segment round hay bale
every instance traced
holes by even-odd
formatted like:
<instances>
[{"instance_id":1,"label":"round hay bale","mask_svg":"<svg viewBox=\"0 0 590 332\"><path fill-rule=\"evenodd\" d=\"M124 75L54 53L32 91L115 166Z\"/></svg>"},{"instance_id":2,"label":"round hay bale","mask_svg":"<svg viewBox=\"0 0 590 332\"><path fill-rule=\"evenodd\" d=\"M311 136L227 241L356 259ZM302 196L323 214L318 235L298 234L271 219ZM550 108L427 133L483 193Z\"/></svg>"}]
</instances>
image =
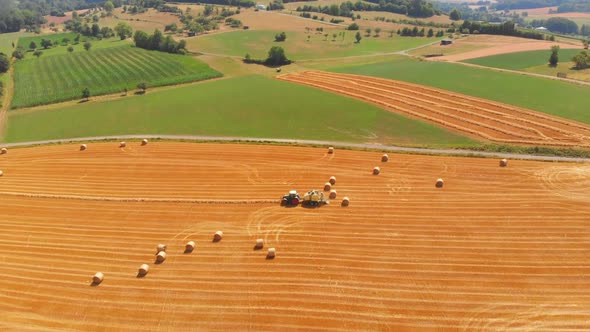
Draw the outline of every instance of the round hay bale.
<instances>
[{"instance_id":1,"label":"round hay bale","mask_svg":"<svg viewBox=\"0 0 590 332\"><path fill-rule=\"evenodd\" d=\"M438 188L442 188L444 184L444 183L443 179L440 178L436 180L436 187Z\"/></svg>"},{"instance_id":2,"label":"round hay bale","mask_svg":"<svg viewBox=\"0 0 590 332\"><path fill-rule=\"evenodd\" d=\"M101 272L97 272L93 277L93 284L99 284L103 281L104 277L104 274Z\"/></svg>"},{"instance_id":3,"label":"round hay bale","mask_svg":"<svg viewBox=\"0 0 590 332\"><path fill-rule=\"evenodd\" d=\"M507 159L501 159L499 165L500 163L500 167L506 167L508 163Z\"/></svg>"},{"instance_id":4,"label":"round hay bale","mask_svg":"<svg viewBox=\"0 0 590 332\"><path fill-rule=\"evenodd\" d=\"M389 158L387 154L383 154L382 158L381 159L382 162L388 162Z\"/></svg>"},{"instance_id":5,"label":"round hay bale","mask_svg":"<svg viewBox=\"0 0 590 332\"><path fill-rule=\"evenodd\" d=\"M344 197L342 201L341 206L345 206L343 207L349 206L350 202L350 201L348 197Z\"/></svg>"},{"instance_id":6,"label":"round hay bale","mask_svg":"<svg viewBox=\"0 0 590 332\"><path fill-rule=\"evenodd\" d=\"M331 176L329 180L329 181L331 185L335 185L336 181L336 177L335 176Z\"/></svg>"},{"instance_id":7,"label":"round hay bale","mask_svg":"<svg viewBox=\"0 0 590 332\"><path fill-rule=\"evenodd\" d=\"M330 192L329 197L331 199L335 199L337 195L337 194L336 190L332 189Z\"/></svg>"},{"instance_id":8,"label":"round hay bale","mask_svg":"<svg viewBox=\"0 0 590 332\"><path fill-rule=\"evenodd\" d=\"M87 149L87 145L85 144L81 144L80 147L80 151L83 151Z\"/></svg>"},{"instance_id":9,"label":"round hay bale","mask_svg":"<svg viewBox=\"0 0 590 332\"><path fill-rule=\"evenodd\" d=\"M120 142L120 146L118 147L122 148L126 147L126 142Z\"/></svg>"},{"instance_id":10,"label":"round hay bale","mask_svg":"<svg viewBox=\"0 0 590 332\"><path fill-rule=\"evenodd\" d=\"M163 251L159 252L156 256L156 261L157 263L161 263L165 261L167 255L166 252Z\"/></svg>"},{"instance_id":11,"label":"round hay bale","mask_svg":"<svg viewBox=\"0 0 590 332\"><path fill-rule=\"evenodd\" d=\"M190 241L186 243L185 248L185 252L192 252L194 250L195 246L195 242L194 241Z\"/></svg>"},{"instance_id":12,"label":"round hay bale","mask_svg":"<svg viewBox=\"0 0 590 332\"><path fill-rule=\"evenodd\" d=\"M142 264L138 270L138 275L141 276L145 276L149 271L149 265L147 264Z\"/></svg>"},{"instance_id":13,"label":"round hay bale","mask_svg":"<svg viewBox=\"0 0 590 332\"><path fill-rule=\"evenodd\" d=\"M0 176L3 176L3 171L0 170Z\"/></svg>"},{"instance_id":14,"label":"round hay bale","mask_svg":"<svg viewBox=\"0 0 590 332\"><path fill-rule=\"evenodd\" d=\"M261 238L260 238L256 240L255 248L258 249L262 249L264 245L264 240Z\"/></svg>"},{"instance_id":15,"label":"round hay bale","mask_svg":"<svg viewBox=\"0 0 590 332\"><path fill-rule=\"evenodd\" d=\"M380 168L376 166L376 167L373 168L373 175L377 175L380 174Z\"/></svg>"},{"instance_id":16,"label":"round hay bale","mask_svg":"<svg viewBox=\"0 0 590 332\"><path fill-rule=\"evenodd\" d=\"M269 248L267 254L267 258L271 259L275 258L276 254L276 252L275 248Z\"/></svg>"},{"instance_id":17,"label":"round hay bale","mask_svg":"<svg viewBox=\"0 0 590 332\"><path fill-rule=\"evenodd\" d=\"M3 148L0 150L0 154L6 154L7 153L7 149L5 148Z\"/></svg>"},{"instance_id":18,"label":"round hay bale","mask_svg":"<svg viewBox=\"0 0 590 332\"><path fill-rule=\"evenodd\" d=\"M148 144L148 140L147 139L143 139L141 143L142 146L144 146Z\"/></svg>"},{"instance_id":19,"label":"round hay bale","mask_svg":"<svg viewBox=\"0 0 590 332\"><path fill-rule=\"evenodd\" d=\"M324 191L330 191L331 189L331 184L332 183L329 182L325 183L324 187Z\"/></svg>"},{"instance_id":20,"label":"round hay bale","mask_svg":"<svg viewBox=\"0 0 590 332\"><path fill-rule=\"evenodd\" d=\"M328 154L333 154L334 152L334 147L329 147L328 150Z\"/></svg>"},{"instance_id":21,"label":"round hay bale","mask_svg":"<svg viewBox=\"0 0 590 332\"><path fill-rule=\"evenodd\" d=\"M221 231L216 231L214 234L214 238L213 236L214 241L221 241L221 240L223 236L223 232Z\"/></svg>"},{"instance_id":22,"label":"round hay bale","mask_svg":"<svg viewBox=\"0 0 590 332\"><path fill-rule=\"evenodd\" d=\"M157 245L156 254L157 254L161 252L166 252L167 246L168 245L163 244L159 244Z\"/></svg>"}]
</instances>

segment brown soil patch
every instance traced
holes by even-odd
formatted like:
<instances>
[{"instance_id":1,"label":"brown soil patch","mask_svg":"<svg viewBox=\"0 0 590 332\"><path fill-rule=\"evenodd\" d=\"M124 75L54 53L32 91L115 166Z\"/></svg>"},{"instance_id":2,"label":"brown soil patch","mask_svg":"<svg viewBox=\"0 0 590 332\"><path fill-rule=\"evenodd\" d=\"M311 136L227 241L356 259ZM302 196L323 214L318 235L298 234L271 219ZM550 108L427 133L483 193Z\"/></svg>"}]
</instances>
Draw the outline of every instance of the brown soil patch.
<instances>
[{"instance_id":1,"label":"brown soil patch","mask_svg":"<svg viewBox=\"0 0 590 332\"><path fill-rule=\"evenodd\" d=\"M88 145L88 151L80 152L75 144L10 150L9 154L1 156L0 220L4 257L1 265L2 327L8 330L273 330L378 331L451 330L466 331L527 329L534 325L534 331L585 330L590 319L590 267L586 256L590 249L590 233L588 229L590 167L582 165L513 161L504 169L493 159L392 155L389 164L380 163L381 153L338 150L329 156L324 148L171 143L151 142L145 147L131 141L125 149L118 148L118 142ZM338 194L352 199L348 208L333 204L316 209L279 207L278 198L290 189L319 188L331 174L338 178ZM61 195L150 198L155 201L89 200ZM167 260L162 264L153 264L156 244L167 244ZM142 263L151 264L149 274L137 279L137 270ZM92 276L99 271L105 274L102 284L91 287ZM276 247L277 258L266 261L266 248ZM196 241L195 251L183 254L186 241ZM212 243L213 232L223 230L223 241ZM256 238L264 238L264 250L253 250ZM189 202L181 199L227 200L215 203ZM369 170L379 163L382 173L374 177ZM435 179L444 178L444 188L434 188ZM179 201L156 201L159 197Z\"/></svg>"},{"instance_id":2,"label":"brown soil patch","mask_svg":"<svg viewBox=\"0 0 590 332\"><path fill-rule=\"evenodd\" d=\"M519 52L535 50L548 50L554 45L558 45L563 49L582 49L582 42L573 42L569 43L563 42L555 42L503 36L476 35L466 37L455 40L452 45L443 46L439 46L443 55L446 49L450 54L454 48L469 50L464 52L447 55L430 59L440 61L459 61L493 55Z\"/></svg>"},{"instance_id":3,"label":"brown soil patch","mask_svg":"<svg viewBox=\"0 0 590 332\"><path fill-rule=\"evenodd\" d=\"M316 71L309 71L300 73L292 73L279 76L280 79L312 86L372 103L391 111L433 123L466 135L500 143L573 147L590 147L590 126L588 125L509 105L433 88L397 81L365 76L332 73Z\"/></svg>"}]
</instances>

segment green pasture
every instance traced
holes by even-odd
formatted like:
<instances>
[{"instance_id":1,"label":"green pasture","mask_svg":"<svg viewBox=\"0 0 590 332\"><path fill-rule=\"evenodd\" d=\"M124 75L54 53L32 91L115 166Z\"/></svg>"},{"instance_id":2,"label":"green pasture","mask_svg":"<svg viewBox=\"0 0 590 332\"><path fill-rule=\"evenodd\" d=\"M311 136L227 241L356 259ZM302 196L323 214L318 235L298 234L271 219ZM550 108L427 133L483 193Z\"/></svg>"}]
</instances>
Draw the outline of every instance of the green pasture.
<instances>
[{"instance_id":1,"label":"green pasture","mask_svg":"<svg viewBox=\"0 0 590 332\"><path fill-rule=\"evenodd\" d=\"M10 55L12 54L13 46L12 48L12 43L18 44L18 42L19 38L23 39L23 35L24 36L32 35L30 33L22 32L16 32L12 33L1 33L0 36L0 52Z\"/></svg>"},{"instance_id":2,"label":"green pasture","mask_svg":"<svg viewBox=\"0 0 590 332\"><path fill-rule=\"evenodd\" d=\"M590 123L590 112L587 111L590 104L590 87L564 82L542 78L470 67L458 64L415 60L407 57L391 57L385 62L361 65L351 64L339 66L331 65L330 71L373 76L400 80L444 89L478 97L485 98L583 122Z\"/></svg>"},{"instance_id":3,"label":"green pasture","mask_svg":"<svg viewBox=\"0 0 590 332\"><path fill-rule=\"evenodd\" d=\"M546 50L529 51L505 54L496 55L472 59L466 60L464 62L490 67L517 70L524 70L528 68L537 66L548 65L548 61L551 53L550 49ZM561 49L558 54L560 62L570 62L573 56L579 53L582 49Z\"/></svg>"},{"instance_id":4,"label":"green pasture","mask_svg":"<svg viewBox=\"0 0 590 332\"><path fill-rule=\"evenodd\" d=\"M326 29L323 34L312 33L308 34L304 31L298 32L287 32L287 39L283 42L275 42L274 37L279 31L250 30L221 33L202 36L187 40L187 48L192 51L244 57L248 53L254 58L266 58L269 49L273 46L280 46L284 48L288 58L295 60L353 56L395 52L416 47L434 42L438 38L410 37L400 37L396 35L390 39L388 31L382 31L379 37L366 37L365 32L361 31L363 37L360 43L355 43L355 31L336 30ZM332 37L335 32L337 34L336 38ZM344 32L344 37L338 34ZM328 34L327 40L324 34Z\"/></svg>"},{"instance_id":5,"label":"green pasture","mask_svg":"<svg viewBox=\"0 0 590 332\"><path fill-rule=\"evenodd\" d=\"M320 90L257 75L213 81L150 92L144 95L131 95L114 100L97 103L85 103L58 109L34 109L10 112L5 142L13 142L109 135L136 134L161 134L225 136L329 140L348 142L372 142L421 146L480 146L477 142L433 125L401 116L359 101Z\"/></svg>"},{"instance_id":6,"label":"green pasture","mask_svg":"<svg viewBox=\"0 0 590 332\"><path fill-rule=\"evenodd\" d=\"M89 51L75 51L71 54L43 55L39 58L30 55L25 59L17 62L15 70L15 92L11 108L19 108L80 98L83 89L88 88L93 96L122 91L126 88L130 90L135 90L138 83L145 82L150 86L158 86L182 83L207 79L222 75L204 63L189 56L178 55L146 50L122 44L122 46L98 49Z\"/></svg>"}]
</instances>

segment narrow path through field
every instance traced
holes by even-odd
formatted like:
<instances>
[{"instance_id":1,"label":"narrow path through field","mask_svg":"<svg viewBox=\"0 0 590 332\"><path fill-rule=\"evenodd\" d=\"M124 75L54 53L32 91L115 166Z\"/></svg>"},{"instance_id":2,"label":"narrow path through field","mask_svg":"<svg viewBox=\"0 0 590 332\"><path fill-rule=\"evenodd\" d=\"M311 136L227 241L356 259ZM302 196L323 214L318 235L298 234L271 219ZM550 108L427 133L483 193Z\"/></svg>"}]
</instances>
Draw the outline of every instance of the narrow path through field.
<instances>
[{"instance_id":1,"label":"narrow path through field","mask_svg":"<svg viewBox=\"0 0 590 332\"><path fill-rule=\"evenodd\" d=\"M288 139L236 137L222 136L175 135L122 135L118 136L103 136L48 140L27 142L12 143L0 144L1 147L22 147L49 144L60 144L77 142L111 140L136 139L154 139L198 141L205 142L209 141L224 142L265 143L289 144L302 145L314 145L333 146L337 148L372 149L383 151L402 152L417 154L452 155L480 157L490 157L544 161L579 162L590 162L590 158L582 158L551 156L533 155L493 152L488 152L459 149L444 149L418 148L362 143L352 143L329 141Z\"/></svg>"}]
</instances>

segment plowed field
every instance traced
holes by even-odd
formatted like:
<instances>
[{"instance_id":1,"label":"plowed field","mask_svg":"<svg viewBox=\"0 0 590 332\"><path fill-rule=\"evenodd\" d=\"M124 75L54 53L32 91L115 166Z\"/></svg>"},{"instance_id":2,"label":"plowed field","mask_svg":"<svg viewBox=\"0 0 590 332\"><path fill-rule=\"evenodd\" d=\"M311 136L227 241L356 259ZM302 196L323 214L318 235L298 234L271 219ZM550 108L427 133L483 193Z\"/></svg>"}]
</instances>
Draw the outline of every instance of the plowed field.
<instances>
[{"instance_id":1,"label":"plowed field","mask_svg":"<svg viewBox=\"0 0 590 332\"><path fill-rule=\"evenodd\" d=\"M0 266L0 328L7 331L122 330L327 330L470 330L534 331L587 330L590 319L590 222L590 165L510 161L507 168L498 167L498 160L390 154L390 162L381 164L379 153L337 150L333 155L319 148L150 142L146 147L135 142L120 150L117 143L89 143L87 151L78 151L78 145L61 145L11 150L0 158L0 215L2 259ZM320 188L334 174L339 197L350 196L351 206L342 208L338 202L315 209L280 207L278 198L291 189ZM153 264L156 244L168 244L168 258L162 265ZM98 286L89 285L96 271L104 272L104 281ZM151 264L147 276L138 279L137 270L142 263ZM184 244L191 239L197 243L194 253L183 254ZM266 239L263 251L252 250L256 238ZM267 247L277 248L275 260L264 259ZM223 230L223 241L211 242L213 232ZM444 188L435 188L434 181L441 176L445 181ZM375 177L370 171L378 164L382 173Z\"/></svg>"},{"instance_id":2,"label":"plowed field","mask_svg":"<svg viewBox=\"0 0 590 332\"><path fill-rule=\"evenodd\" d=\"M400 113L445 127L470 136L501 143L571 147L590 147L590 125L585 124L509 105L429 87L397 81L373 77L347 74L340 74L316 71L308 71L281 75L277 78L315 87L375 104L393 112Z\"/></svg>"}]
</instances>

